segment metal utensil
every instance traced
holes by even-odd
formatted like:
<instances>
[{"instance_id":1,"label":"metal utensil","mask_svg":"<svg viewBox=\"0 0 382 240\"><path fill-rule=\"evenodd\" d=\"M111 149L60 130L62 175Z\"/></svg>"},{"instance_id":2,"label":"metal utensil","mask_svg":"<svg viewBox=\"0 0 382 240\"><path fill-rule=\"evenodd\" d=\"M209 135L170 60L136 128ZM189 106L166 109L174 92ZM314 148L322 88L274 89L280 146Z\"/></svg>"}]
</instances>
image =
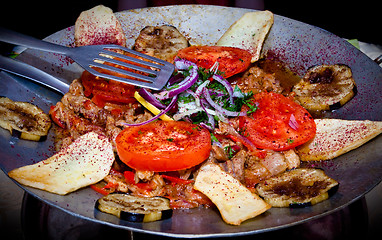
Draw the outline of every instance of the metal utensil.
<instances>
[{"instance_id":1,"label":"metal utensil","mask_svg":"<svg viewBox=\"0 0 382 240\"><path fill-rule=\"evenodd\" d=\"M0 55L0 69L14 74L20 76L27 78L38 83L42 84L55 90L63 94L67 93L69 90L69 85L58 79L48 74L43 71L32 66L17 60L5 57Z\"/></svg>"},{"instance_id":2,"label":"metal utensil","mask_svg":"<svg viewBox=\"0 0 382 240\"><path fill-rule=\"evenodd\" d=\"M244 222L241 226L226 225L215 208L175 209L172 219L156 222L139 224L122 221L116 217L94 212L94 204L101 195L89 188L85 188L64 197L28 187L20 186L34 197L62 211L62 216L69 215L77 217L85 222L98 223L121 230L135 231L129 236L139 238L141 233L153 234L153 238L225 238L257 238L254 234L272 231L312 221L341 209L360 198L378 184L382 178L382 135L368 143L336 159L312 163L307 161L304 166L322 168L330 176L340 182L338 192L328 200L310 207L289 209L283 208L272 208L265 214ZM353 120L375 120L382 121L382 68L345 40L319 28L275 14L274 23L266 40L262 51L268 59L278 60L302 77L310 66L322 64L345 64L351 67L358 89L358 94L342 108L323 117ZM241 8L231 8L209 5L175 5L169 6L137 9L116 13L127 34L127 44L132 45L135 41L136 34L147 25L171 24L183 32L193 45L213 45L230 26L245 13L254 10ZM47 154L51 156L55 138L51 135L46 141L35 143L20 141L15 144L8 131L0 129L0 168L5 172L44 159ZM29 81L19 83L16 79L0 75L0 94L19 101L29 101L33 99L38 106L47 108L62 98L54 93L48 99L46 89L34 88L34 84ZM63 63L60 56L27 49L17 58L40 67L41 60L48 63L47 67L54 63L56 67ZM47 40L64 45L72 44L74 35L71 28L66 28L47 37ZM73 79L73 73L81 74L75 64L71 64L57 74L64 79ZM65 217L61 217L62 224L68 224ZM31 88L34 91L24 91Z\"/></svg>"},{"instance_id":3,"label":"metal utensil","mask_svg":"<svg viewBox=\"0 0 382 240\"><path fill-rule=\"evenodd\" d=\"M174 65L168 62L116 45L96 45L71 48L51 43L28 36L6 29L0 27L0 41L35 49L50 52L61 54L69 57L86 70L99 77L110 79L142 87L158 90L162 89L174 71ZM118 65L117 68L114 64ZM103 70L101 73L99 70Z\"/></svg>"},{"instance_id":4,"label":"metal utensil","mask_svg":"<svg viewBox=\"0 0 382 240\"><path fill-rule=\"evenodd\" d=\"M374 62L378 63L376 64L381 64L382 62L382 55L379 55L378 57L374 59Z\"/></svg>"}]
</instances>

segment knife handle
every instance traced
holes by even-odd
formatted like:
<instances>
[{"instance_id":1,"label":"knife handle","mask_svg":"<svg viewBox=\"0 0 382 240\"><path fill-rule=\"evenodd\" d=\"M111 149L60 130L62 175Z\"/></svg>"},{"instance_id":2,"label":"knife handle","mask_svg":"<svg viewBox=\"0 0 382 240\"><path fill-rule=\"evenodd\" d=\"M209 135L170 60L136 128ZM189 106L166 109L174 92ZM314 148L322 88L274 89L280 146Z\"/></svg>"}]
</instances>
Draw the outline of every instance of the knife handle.
<instances>
[{"instance_id":1,"label":"knife handle","mask_svg":"<svg viewBox=\"0 0 382 240\"><path fill-rule=\"evenodd\" d=\"M44 72L43 71L32 66L17 60L5 57L0 55L0 69L12 73L16 75L21 76L48 87L59 92L63 94L67 93L69 90L69 85L58 79Z\"/></svg>"},{"instance_id":2,"label":"knife handle","mask_svg":"<svg viewBox=\"0 0 382 240\"><path fill-rule=\"evenodd\" d=\"M16 45L20 45L25 47L44 51L57 53L66 55L70 49L67 47L52 43L45 41L29 36L20 33L1 27L0 28L0 41Z\"/></svg>"}]
</instances>

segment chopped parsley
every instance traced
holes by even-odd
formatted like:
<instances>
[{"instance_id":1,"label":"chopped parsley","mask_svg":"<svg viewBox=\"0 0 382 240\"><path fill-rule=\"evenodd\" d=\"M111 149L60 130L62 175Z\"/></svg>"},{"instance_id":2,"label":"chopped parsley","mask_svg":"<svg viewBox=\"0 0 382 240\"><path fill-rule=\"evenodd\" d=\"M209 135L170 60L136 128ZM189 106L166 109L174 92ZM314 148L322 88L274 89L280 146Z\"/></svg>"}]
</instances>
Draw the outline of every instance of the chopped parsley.
<instances>
[{"instance_id":1,"label":"chopped parsley","mask_svg":"<svg viewBox=\"0 0 382 240\"><path fill-rule=\"evenodd\" d=\"M255 103L254 105L250 100L246 100L245 99L244 104L249 107L249 109L251 110L247 111L247 115L248 115L257 111L258 107Z\"/></svg>"},{"instance_id":2,"label":"chopped parsley","mask_svg":"<svg viewBox=\"0 0 382 240\"><path fill-rule=\"evenodd\" d=\"M190 115L189 117L194 124L197 124L208 121L208 117L206 112L202 111L195 113Z\"/></svg>"},{"instance_id":3,"label":"chopped parsley","mask_svg":"<svg viewBox=\"0 0 382 240\"><path fill-rule=\"evenodd\" d=\"M210 133L211 137L211 141L214 142L219 142L219 141L213 133Z\"/></svg>"},{"instance_id":4,"label":"chopped parsley","mask_svg":"<svg viewBox=\"0 0 382 240\"><path fill-rule=\"evenodd\" d=\"M225 152L228 154L228 159L229 159L233 158L234 154L234 152L231 146L231 145L224 147Z\"/></svg>"},{"instance_id":5,"label":"chopped parsley","mask_svg":"<svg viewBox=\"0 0 382 240\"><path fill-rule=\"evenodd\" d=\"M171 112L169 112L170 116L173 115L178 119L185 119L195 124L203 123L208 126L214 128L217 126L210 126L227 119L222 110L218 110L206 103L205 93L199 91L204 87L203 91L207 90L212 101L225 110L235 112L239 115L244 105L246 105L249 109L246 114L250 114L254 112L258 109L257 105L251 102L253 94L252 92L244 93L238 86L234 86L233 93L230 94L225 85L219 81L213 79L214 74L223 76L225 74L213 67L212 70L204 68L198 67L198 78L194 84L189 88L189 92L183 92L178 95L178 105L173 108ZM173 75L176 77L180 77L179 82L190 74L191 67L187 69L179 71ZM172 99L160 100L166 107L172 100ZM176 88L180 84L174 83L170 88Z\"/></svg>"},{"instance_id":6,"label":"chopped parsley","mask_svg":"<svg viewBox=\"0 0 382 240\"><path fill-rule=\"evenodd\" d=\"M178 101L185 103L183 104L189 103L194 101L194 97L191 95L179 95L178 97Z\"/></svg>"},{"instance_id":7,"label":"chopped parsley","mask_svg":"<svg viewBox=\"0 0 382 240\"><path fill-rule=\"evenodd\" d=\"M288 138L287 140L288 144L291 144L295 141L292 139Z\"/></svg>"}]
</instances>

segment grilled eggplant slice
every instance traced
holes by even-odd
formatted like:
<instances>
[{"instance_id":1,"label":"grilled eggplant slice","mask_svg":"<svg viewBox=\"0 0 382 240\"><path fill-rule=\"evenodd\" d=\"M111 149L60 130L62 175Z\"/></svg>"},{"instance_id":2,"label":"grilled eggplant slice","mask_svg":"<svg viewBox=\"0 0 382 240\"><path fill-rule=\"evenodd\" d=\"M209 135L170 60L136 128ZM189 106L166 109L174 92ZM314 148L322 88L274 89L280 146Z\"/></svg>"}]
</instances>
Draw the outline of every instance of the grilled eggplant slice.
<instances>
[{"instance_id":1,"label":"grilled eggplant slice","mask_svg":"<svg viewBox=\"0 0 382 240\"><path fill-rule=\"evenodd\" d=\"M12 101L11 99L4 97L0 97L0 126L5 129L9 130L12 135L16 135L20 138L28 140L39 141L43 137L47 135L50 127L51 127L51 121L48 115L44 113L42 109L30 103L26 102Z\"/></svg>"},{"instance_id":2,"label":"grilled eggplant slice","mask_svg":"<svg viewBox=\"0 0 382 240\"><path fill-rule=\"evenodd\" d=\"M123 220L134 222L150 222L167 219L172 217L172 213L173 211L170 207L170 203L169 199L161 197L151 197L149 198L134 196L127 194L118 193L114 193L105 196L97 200L95 207L99 210L116 216Z\"/></svg>"},{"instance_id":3,"label":"grilled eggplant slice","mask_svg":"<svg viewBox=\"0 0 382 240\"><path fill-rule=\"evenodd\" d=\"M293 87L293 90L296 94L296 100L298 100L303 107L310 111L321 111L338 109L350 100L356 93L356 85L352 75L351 69L345 65L335 64L337 65L321 65L310 68L300 82Z\"/></svg>"},{"instance_id":4,"label":"grilled eggplant slice","mask_svg":"<svg viewBox=\"0 0 382 240\"><path fill-rule=\"evenodd\" d=\"M133 47L134 50L159 58L166 61L173 62L174 58L179 50L185 48L189 46L189 42L175 27L167 25L160 26L147 26L143 29L141 31Z\"/></svg>"},{"instance_id":5,"label":"grilled eggplant slice","mask_svg":"<svg viewBox=\"0 0 382 240\"><path fill-rule=\"evenodd\" d=\"M338 187L338 182L326 175L323 170L311 168L298 168L283 173L274 177L272 177L263 182L259 183L256 187L259 195L264 198L265 201L274 207L294 207L311 206L327 199L337 191Z\"/></svg>"}]
</instances>

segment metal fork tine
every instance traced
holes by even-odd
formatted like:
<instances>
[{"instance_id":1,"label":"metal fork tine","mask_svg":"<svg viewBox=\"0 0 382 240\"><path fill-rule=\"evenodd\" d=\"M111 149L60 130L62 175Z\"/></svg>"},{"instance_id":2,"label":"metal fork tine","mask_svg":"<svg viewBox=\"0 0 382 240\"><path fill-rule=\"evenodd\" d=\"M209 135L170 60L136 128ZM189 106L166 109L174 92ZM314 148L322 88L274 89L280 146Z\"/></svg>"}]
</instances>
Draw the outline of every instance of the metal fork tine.
<instances>
[{"instance_id":1,"label":"metal fork tine","mask_svg":"<svg viewBox=\"0 0 382 240\"><path fill-rule=\"evenodd\" d=\"M147 59L154 62L164 65L169 63L165 61L158 58L156 58L146 54L138 52L134 50L130 49L117 45L102 45L103 49L104 50L109 51L111 51L107 49L112 49L121 50L125 52L130 53L130 54L138 56L142 58ZM120 54L117 52L113 52L118 54ZM101 46L100 44L99 46Z\"/></svg>"},{"instance_id":2,"label":"metal fork tine","mask_svg":"<svg viewBox=\"0 0 382 240\"><path fill-rule=\"evenodd\" d=\"M147 68L142 67L132 64L124 62L110 58L104 57L105 56L101 56L94 60L96 60L103 61L119 65L119 66L124 67L131 69L132 69L149 74L156 75L157 75L159 70L157 71Z\"/></svg>"},{"instance_id":3,"label":"metal fork tine","mask_svg":"<svg viewBox=\"0 0 382 240\"><path fill-rule=\"evenodd\" d=\"M96 67L114 72L124 75L151 83L155 81L155 78L153 77L143 75L128 71L122 69L107 65L95 62L94 62L90 64L92 65L90 66ZM112 79L113 75L105 74L103 74L107 76L106 78ZM93 69L97 73L94 75L99 75L100 73ZM131 80L135 82L138 80L135 80L135 81L131 79ZM122 79L128 79L126 78L119 78ZM92 69L91 67L88 68Z\"/></svg>"},{"instance_id":4,"label":"metal fork tine","mask_svg":"<svg viewBox=\"0 0 382 240\"><path fill-rule=\"evenodd\" d=\"M99 77L113 80L130 84L141 87L148 88L156 90L159 90L163 87L158 87L156 83L152 84L154 83L145 82L136 80L132 80L111 75L100 73L96 71L93 69L89 69L88 71L93 74L99 76Z\"/></svg>"},{"instance_id":5,"label":"metal fork tine","mask_svg":"<svg viewBox=\"0 0 382 240\"><path fill-rule=\"evenodd\" d=\"M73 59L85 69L94 75L104 78L127 83L138 86L156 90L159 90L163 88L174 71L174 65L168 62L138 52L115 45L91 45L93 46L79 47L77 48L75 59ZM122 50L123 51L132 54L131 57L112 50ZM94 67L110 71L110 73L99 73ZM127 68L126 70L113 66L115 64ZM114 76L113 73L118 73L125 76ZM90 54L89 55L90 49L92 53L97 53L96 55ZM103 62L107 62L112 65L103 64ZM135 58L135 56L143 58L141 59ZM123 61L124 59L132 63L130 63ZM156 69L148 68L152 67ZM134 72L135 69L138 72Z\"/></svg>"},{"instance_id":6,"label":"metal fork tine","mask_svg":"<svg viewBox=\"0 0 382 240\"><path fill-rule=\"evenodd\" d=\"M107 74L101 73L89 67L88 67L87 71L88 71L92 74L100 77L126 83L135 85L136 86L148 88L156 90L158 90L162 87L158 87L156 83L153 84L153 83L141 81L118 77L113 75L109 75Z\"/></svg>"},{"instance_id":7,"label":"metal fork tine","mask_svg":"<svg viewBox=\"0 0 382 240\"><path fill-rule=\"evenodd\" d=\"M129 56L112 51L104 49L103 50L99 52L105 55L108 55L126 60L137 63L155 68L159 68L164 65L169 63L165 62L162 62L162 60L154 58L150 57L152 56L145 55L135 52L124 50L125 51L133 55L135 55L144 59L150 60L151 61L147 61ZM118 48L113 48L116 49Z\"/></svg>"}]
</instances>

